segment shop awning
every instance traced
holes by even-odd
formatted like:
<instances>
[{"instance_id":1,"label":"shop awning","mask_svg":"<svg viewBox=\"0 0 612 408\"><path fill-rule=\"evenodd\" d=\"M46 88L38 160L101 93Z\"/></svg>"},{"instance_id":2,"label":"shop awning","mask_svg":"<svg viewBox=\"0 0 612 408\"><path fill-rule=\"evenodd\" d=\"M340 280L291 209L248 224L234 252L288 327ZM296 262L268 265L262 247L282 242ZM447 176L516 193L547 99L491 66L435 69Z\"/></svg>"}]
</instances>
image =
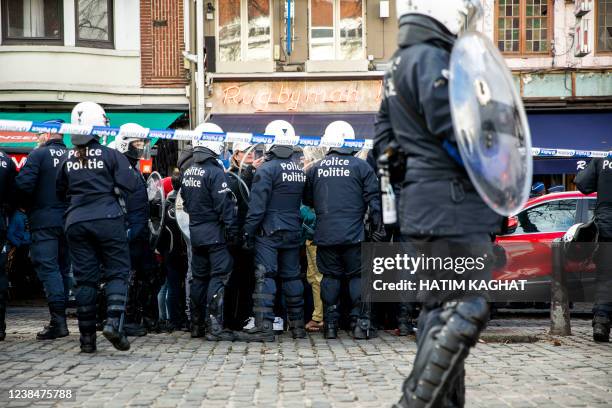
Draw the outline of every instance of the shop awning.
<instances>
[{"instance_id":1,"label":"shop awning","mask_svg":"<svg viewBox=\"0 0 612 408\"><path fill-rule=\"evenodd\" d=\"M126 123L136 123L147 128L164 129L169 127L185 113L180 112L107 112L112 126L120 126ZM36 146L37 135L28 133L10 132L0 132L0 147L7 149L12 149L22 151L31 149ZM0 119L31 121L37 121L39 122L48 120L59 119L70 122L70 112L0 112ZM65 141L69 144L69 136L65 136Z\"/></svg>"},{"instance_id":2,"label":"shop awning","mask_svg":"<svg viewBox=\"0 0 612 408\"><path fill-rule=\"evenodd\" d=\"M528 116L534 146L546 148L606 151L612 150L612 112L607 111L597 112L582 112L560 111L558 112L531 112Z\"/></svg>"},{"instance_id":3,"label":"shop awning","mask_svg":"<svg viewBox=\"0 0 612 408\"><path fill-rule=\"evenodd\" d=\"M274 120L285 120L293 125L297 134L305 136L322 136L326 128L331 122L339 120L344 120L352 125L358 138L370 139L374 139L374 124L376 113L313 114L301 113L298 114L212 114L210 120L221 127L224 131L237 132L263 133L267 124Z\"/></svg>"}]
</instances>

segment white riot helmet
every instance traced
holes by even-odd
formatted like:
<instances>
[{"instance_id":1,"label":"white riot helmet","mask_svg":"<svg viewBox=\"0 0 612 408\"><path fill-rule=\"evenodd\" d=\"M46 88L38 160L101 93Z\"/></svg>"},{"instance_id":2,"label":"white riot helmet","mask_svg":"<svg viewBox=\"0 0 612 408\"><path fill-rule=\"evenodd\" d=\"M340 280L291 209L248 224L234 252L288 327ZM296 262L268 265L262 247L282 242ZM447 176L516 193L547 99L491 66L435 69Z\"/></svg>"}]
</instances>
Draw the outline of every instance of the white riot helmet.
<instances>
[{"instance_id":1,"label":"white riot helmet","mask_svg":"<svg viewBox=\"0 0 612 408\"><path fill-rule=\"evenodd\" d=\"M274 136L277 138L296 138L295 130L292 125L288 122L284 120L274 120L267 125L264 133L265 135ZM270 152L274 146L284 146L279 144L275 141L274 143L270 144L266 144L265 148L266 152Z\"/></svg>"},{"instance_id":2,"label":"white riot helmet","mask_svg":"<svg viewBox=\"0 0 612 408\"><path fill-rule=\"evenodd\" d=\"M90 126L100 126L104 127L109 126L109 120L103 108L95 102L81 102L74 107L71 113L71 124L75 125ZM98 138L97 136L73 134L71 138L73 145L84 145L94 139Z\"/></svg>"},{"instance_id":3,"label":"white riot helmet","mask_svg":"<svg viewBox=\"0 0 612 408\"><path fill-rule=\"evenodd\" d=\"M194 132L198 132L200 134L192 139L192 143L194 151L200 148L205 148L211 151L218 156L223 152L224 148L224 141L208 141L199 139L202 133L223 133L222 128L215 124L210 122L206 122L197 126L194 130Z\"/></svg>"},{"instance_id":4,"label":"white riot helmet","mask_svg":"<svg viewBox=\"0 0 612 408\"><path fill-rule=\"evenodd\" d=\"M451 34L457 35L466 29L475 30L476 23L482 16L483 12L483 8L480 0L397 0L396 6L397 10L397 18L399 19L405 15L414 14L425 15L437 21L445 27Z\"/></svg>"},{"instance_id":5,"label":"white riot helmet","mask_svg":"<svg viewBox=\"0 0 612 408\"><path fill-rule=\"evenodd\" d=\"M234 142L232 147L232 151L235 152L245 152L254 145L250 144L252 143L244 142Z\"/></svg>"},{"instance_id":6,"label":"white riot helmet","mask_svg":"<svg viewBox=\"0 0 612 408\"><path fill-rule=\"evenodd\" d=\"M146 137L148 133L147 129L135 123L126 123L120 127L120 132L114 141L116 150L128 157L137 160L150 157L150 145L149 141Z\"/></svg>"},{"instance_id":7,"label":"white riot helmet","mask_svg":"<svg viewBox=\"0 0 612 408\"><path fill-rule=\"evenodd\" d=\"M342 145L345 140L355 140L355 133L353 127L348 122L342 121L334 121L328 125L322 138L322 143L334 145L334 146L327 146L327 152L342 150L342 152L346 152L348 148L343 148ZM349 150L354 151L351 147Z\"/></svg>"}]
</instances>

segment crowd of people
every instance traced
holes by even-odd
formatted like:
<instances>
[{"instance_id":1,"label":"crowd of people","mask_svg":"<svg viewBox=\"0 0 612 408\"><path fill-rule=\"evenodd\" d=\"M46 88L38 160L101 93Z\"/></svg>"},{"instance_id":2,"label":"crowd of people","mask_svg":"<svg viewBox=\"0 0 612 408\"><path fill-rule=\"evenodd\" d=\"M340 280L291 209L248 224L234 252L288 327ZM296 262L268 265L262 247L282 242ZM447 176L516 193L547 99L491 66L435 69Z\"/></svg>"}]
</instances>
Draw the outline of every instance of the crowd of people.
<instances>
[{"instance_id":1,"label":"crowd of people","mask_svg":"<svg viewBox=\"0 0 612 408\"><path fill-rule=\"evenodd\" d=\"M130 349L128 336L142 336L152 332L187 330L195 338L203 337L212 341L274 341L277 335L287 329L294 338L304 338L307 332L322 332L326 338L337 338L339 328L345 325L358 340L377 336L371 307L361 300L361 242L384 241L388 235L382 221L379 182L373 166L367 162L367 152L341 146L344 140L356 138L352 127L344 121L330 123L323 137L327 144L341 147L303 147L279 144L261 145L233 142L228 170L221 160L227 150L227 143L207 141L196 135L179 157L176 168L161 181L162 195L156 195L137 166L150 150L145 128L135 124L124 124L115 140L106 145L95 135L70 135L74 148L67 148L60 133L42 132L39 148L34 149L18 174L8 156L1 155L6 166L2 183L3 209L12 220L26 218L31 239L30 258L37 275L43 285L50 312L50 321L36 337L40 340L51 340L69 335L66 314L70 295L74 293L82 352L96 351L96 331L100 331L119 350ZM88 126L109 126L104 109L93 102L82 102L73 109L71 123ZM283 139L295 137L294 128L286 121L271 121L264 133ZM401 335L413 334L411 304L396 308ZM1 337L5 337L6 273L2 273ZM224 131L209 121L194 129L197 135ZM164 221L153 230L153 219ZM312 291L303 293L306 282ZM306 318L305 309L313 313Z\"/></svg>"}]
</instances>

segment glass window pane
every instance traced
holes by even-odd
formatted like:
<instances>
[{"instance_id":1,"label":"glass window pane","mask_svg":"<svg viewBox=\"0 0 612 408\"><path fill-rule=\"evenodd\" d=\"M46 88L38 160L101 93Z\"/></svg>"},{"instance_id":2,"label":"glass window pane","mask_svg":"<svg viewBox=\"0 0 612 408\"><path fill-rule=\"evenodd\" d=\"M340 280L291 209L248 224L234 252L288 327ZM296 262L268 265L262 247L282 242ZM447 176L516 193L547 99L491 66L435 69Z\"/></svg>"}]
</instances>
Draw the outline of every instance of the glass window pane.
<instances>
[{"instance_id":1,"label":"glass window pane","mask_svg":"<svg viewBox=\"0 0 612 408\"><path fill-rule=\"evenodd\" d=\"M514 234L527 233L562 232L568 230L575 222L577 200L562 200L541 205L521 212L517 217L519 222L519 226Z\"/></svg>"},{"instance_id":2,"label":"glass window pane","mask_svg":"<svg viewBox=\"0 0 612 408\"><path fill-rule=\"evenodd\" d=\"M240 6L240 0L224 0L219 2L219 60L224 62L237 61L241 61L241 29Z\"/></svg>"},{"instance_id":3,"label":"glass window pane","mask_svg":"<svg viewBox=\"0 0 612 408\"><path fill-rule=\"evenodd\" d=\"M333 0L311 0L311 25L310 60L331 60L335 59L334 44L334 10Z\"/></svg>"},{"instance_id":4,"label":"glass window pane","mask_svg":"<svg viewBox=\"0 0 612 408\"><path fill-rule=\"evenodd\" d=\"M519 12L520 0L507 0L503 2L499 2L498 9L499 16L497 30L498 39L503 46L499 46L500 51L507 52L513 52L517 51L519 46L518 37L520 18Z\"/></svg>"},{"instance_id":5,"label":"glass window pane","mask_svg":"<svg viewBox=\"0 0 612 408\"><path fill-rule=\"evenodd\" d=\"M103 41L110 41L110 36L109 30L110 26L109 19L108 0L78 0L78 39L82 40Z\"/></svg>"},{"instance_id":6,"label":"glass window pane","mask_svg":"<svg viewBox=\"0 0 612 408\"><path fill-rule=\"evenodd\" d=\"M597 6L598 16L597 22L598 26L598 30L597 47L598 51L612 52L612 0L598 0Z\"/></svg>"},{"instance_id":7,"label":"glass window pane","mask_svg":"<svg viewBox=\"0 0 612 408\"><path fill-rule=\"evenodd\" d=\"M270 8L270 0L248 0L248 35L247 60L270 60L272 57L271 52L271 31Z\"/></svg>"},{"instance_id":8,"label":"glass window pane","mask_svg":"<svg viewBox=\"0 0 612 408\"><path fill-rule=\"evenodd\" d=\"M60 0L9 0L7 6L8 37L13 38L40 38L57 39L61 38L61 13Z\"/></svg>"},{"instance_id":9,"label":"glass window pane","mask_svg":"<svg viewBox=\"0 0 612 408\"><path fill-rule=\"evenodd\" d=\"M363 39L363 17L362 0L340 0L340 49L341 53L340 58L346 60L364 59L364 57L362 37Z\"/></svg>"}]
</instances>

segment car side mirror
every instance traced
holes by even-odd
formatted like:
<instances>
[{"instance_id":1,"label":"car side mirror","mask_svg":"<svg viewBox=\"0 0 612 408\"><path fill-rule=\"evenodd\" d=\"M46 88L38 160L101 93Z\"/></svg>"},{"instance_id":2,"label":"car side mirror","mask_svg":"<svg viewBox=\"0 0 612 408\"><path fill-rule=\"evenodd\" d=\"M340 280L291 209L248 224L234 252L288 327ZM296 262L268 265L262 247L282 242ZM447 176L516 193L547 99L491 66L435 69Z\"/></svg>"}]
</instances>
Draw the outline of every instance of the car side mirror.
<instances>
[{"instance_id":1,"label":"car side mirror","mask_svg":"<svg viewBox=\"0 0 612 408\"><path fill-rule=\"evenodd\" d=\"M518 217L514 216L512 216L507 218L506 225L505 235L509 234L513 234L517 229L519 225Z\"/></svg>"}]
</instances>

